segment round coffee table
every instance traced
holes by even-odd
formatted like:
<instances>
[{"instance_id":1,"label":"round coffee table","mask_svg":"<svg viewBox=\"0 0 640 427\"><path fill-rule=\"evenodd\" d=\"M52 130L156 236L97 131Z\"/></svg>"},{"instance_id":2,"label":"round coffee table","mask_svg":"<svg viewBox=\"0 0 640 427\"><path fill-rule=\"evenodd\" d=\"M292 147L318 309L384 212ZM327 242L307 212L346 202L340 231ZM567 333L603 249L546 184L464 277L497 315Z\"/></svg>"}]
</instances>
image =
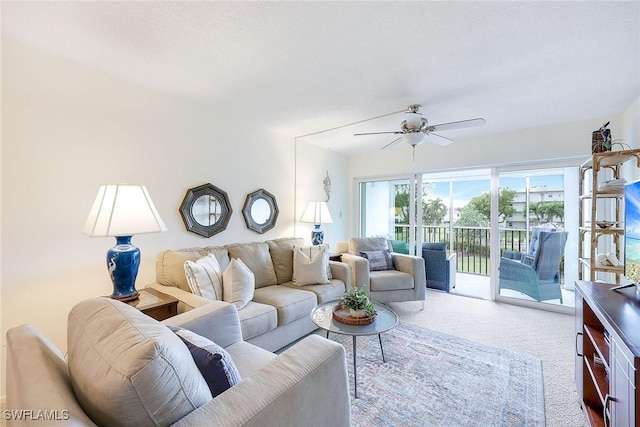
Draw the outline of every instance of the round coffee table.
<instances>
[{"instance_id":1,"label":"round coffee table","mask_svg":"<svg viewBox=\"0 0 640 427\"><path fill-rule=\"evenodd\" d=\"M353 339L353 363L354 385L354 395L357 399L356 341L357 336L378 335L383 362L385 362L383 346L382 347L381 333L385 332L393 328L397 325L398 321L397 315L390 308L378 303L373 303L375 309L377 313L373 322L365 325L352 325L341 323L333 318L333 309L337 306L337 301L332 301L319 305L311 311L311 318L314 324L327 332L326 336L329 337L329 332L345 335L350 335Z\"/></svg>"}]
</instances>

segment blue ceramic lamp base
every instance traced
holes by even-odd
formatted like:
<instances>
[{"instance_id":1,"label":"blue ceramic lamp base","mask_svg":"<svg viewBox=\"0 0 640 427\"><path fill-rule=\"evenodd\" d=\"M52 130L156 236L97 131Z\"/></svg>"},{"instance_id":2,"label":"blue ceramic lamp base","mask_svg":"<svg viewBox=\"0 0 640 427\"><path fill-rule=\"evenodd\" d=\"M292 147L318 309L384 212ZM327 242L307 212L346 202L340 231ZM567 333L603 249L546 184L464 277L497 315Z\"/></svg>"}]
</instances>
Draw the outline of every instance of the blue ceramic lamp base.
<instances>
[{"instance_id":1,"label":"blue ceramic lamp base","mask_svg":"<svg viewBox=\"0 0 640 427\"><path fill-rule=\"evenodd\" d=\"M321 229L320 231L320 227L319 223L314 225L315 228L311 231L311 235L312 245L320 245L323 243L324 237L324 233Z\"/></svg>"},{"instance_id":2,"label":"blue ceramic lamp base","mask_svg":"<svg viewBox=\"0 0 640 427\"><path fill-rule=\"evenodd\" d=\"M140 250L131 244L131 236L116 236L117 244L107 252L107 266L113 285L113 291L111 298L123 301L130 301L138 298L139 294L135 287L135 283L140 263Z\"/></svg>"}]
</instances>

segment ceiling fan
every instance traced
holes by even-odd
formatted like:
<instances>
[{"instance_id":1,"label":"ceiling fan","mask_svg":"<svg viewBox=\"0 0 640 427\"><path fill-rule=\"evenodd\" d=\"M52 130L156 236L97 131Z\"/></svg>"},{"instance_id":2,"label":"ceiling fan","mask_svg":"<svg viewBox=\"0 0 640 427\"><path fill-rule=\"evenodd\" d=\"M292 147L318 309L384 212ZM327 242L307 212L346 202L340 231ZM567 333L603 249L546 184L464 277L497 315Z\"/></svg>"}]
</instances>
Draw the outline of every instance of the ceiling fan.
<instances>
[{"instance_id":1,"label":"ceiling fan","mask_svg":"<svg viewBox=\"0 0 640 427\"><path fill-rule=\"evenodd\" d=\"M404 113L404 119L401 124L401 130L397 131L357 133L353 136L359 136L383 134L393 134L401 136L382 147L382 149L388 148L403 140L414 148L418 145L422 144L427 138L431 141L439 145L445 146L453 142L453 140L433 132L438 131L443 131L462 128L481 126L485 124L485 119L479 118L464 120L433 125L429 125L427 119L423 117L420 111L421 105L417 104L412 104Z\"/></svg>"}]
</instances>

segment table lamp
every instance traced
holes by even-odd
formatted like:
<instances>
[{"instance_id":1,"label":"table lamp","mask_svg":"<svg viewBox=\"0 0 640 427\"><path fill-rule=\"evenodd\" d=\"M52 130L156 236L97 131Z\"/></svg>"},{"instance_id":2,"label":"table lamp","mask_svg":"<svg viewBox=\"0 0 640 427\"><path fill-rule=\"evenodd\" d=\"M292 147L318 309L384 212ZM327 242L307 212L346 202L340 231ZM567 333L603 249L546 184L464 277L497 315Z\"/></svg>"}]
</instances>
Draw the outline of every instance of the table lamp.
<instances>
[{"instance_id":1,"label":"table lamp","mask_svg":"<svg viewBox=\"0 0 640 427\"><path fill-rule=\"evenodd\" d=\"M320 228L320 224L332 223L332 219L327 206L326 202L313 201L308 203L307 207L305 209L300 220L302 222L314 224L314 228L311 233L313 245L319 245L323 243L324 233Z\"/></svg>"},{"instance_id":2,"label":"table lamp","mask_svg":"<svg viewBox=\"0 0 640 427\"><path fill-rule=\"evenodd\" d=\"M107 266L113 285L113 291L111 298L126 301L135 300L138 296L138 292L134 286L140 263L140 250L131 244L131 238L135 234L162 232L167 230L154 205L145 186L136 185L118 184L119 185L101 185L82 232L92 237L104 237L108 236L116 238L116 245L108 251L106 256Z\"/></svg>"}]
</instances>

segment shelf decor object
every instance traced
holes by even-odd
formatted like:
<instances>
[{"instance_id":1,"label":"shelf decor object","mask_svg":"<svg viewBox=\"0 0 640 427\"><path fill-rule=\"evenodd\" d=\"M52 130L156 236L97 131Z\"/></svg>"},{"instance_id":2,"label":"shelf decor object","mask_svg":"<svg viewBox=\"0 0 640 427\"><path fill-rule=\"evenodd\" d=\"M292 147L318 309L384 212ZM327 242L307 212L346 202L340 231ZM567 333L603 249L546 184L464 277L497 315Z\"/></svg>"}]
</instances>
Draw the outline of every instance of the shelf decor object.
<instances>
[{"instance_id":1,"label":"shelf decor object","mask_svg":"<svg viewBox=\"0 0 640 427\"><path fill-rule=\"evenodd\" d=\"M92 237L116 237L116 245L108 251L106 256L107 266L113 285L113 291L111 298L123 301L130 301L136 299L139 294L135 287L135 283L140 263L140 250L131 243L131 238L135 234L162 232L167 230L154 205L145 186L121 184L101 186L89 214L82 232Z\"/></svg>"},{"instance_id":2,"label":"shelf decor object","mask_svg":"<svg viewBox=\"0 0 640 427\"><path fill-rule=\"evenodd\" d=\"M324 232L320 229L320 225L323 224L332 223L332 219L326 202L314 201L309 202L300 219L301 222L310 223L314 223L314 228L311 233L312 241L312 245L319 245L323 243L324 237Z\"/></svg>"},{"instance_id":3,"label":"shelf decor object","mask_svg":"<svg viewBox=\"0 0 640 427\"><path fill-rule=\"evenodd\" d=\"M609 253L616 259L621 259L625 233L624 226L624 185L626 181L623 176L623 167L627 162L629 167L640 168L640 149L618 151L606 151L593 153L580 167L579 184L579 203L578 207L579 229L578 262L579 262L578 279L583 280L595 281L602 278L602 274L609 274L615 276L615 283L619 285L625 268L621 263L600 263L598 253L603 252Z\"/></svg>"}]
</instances>

